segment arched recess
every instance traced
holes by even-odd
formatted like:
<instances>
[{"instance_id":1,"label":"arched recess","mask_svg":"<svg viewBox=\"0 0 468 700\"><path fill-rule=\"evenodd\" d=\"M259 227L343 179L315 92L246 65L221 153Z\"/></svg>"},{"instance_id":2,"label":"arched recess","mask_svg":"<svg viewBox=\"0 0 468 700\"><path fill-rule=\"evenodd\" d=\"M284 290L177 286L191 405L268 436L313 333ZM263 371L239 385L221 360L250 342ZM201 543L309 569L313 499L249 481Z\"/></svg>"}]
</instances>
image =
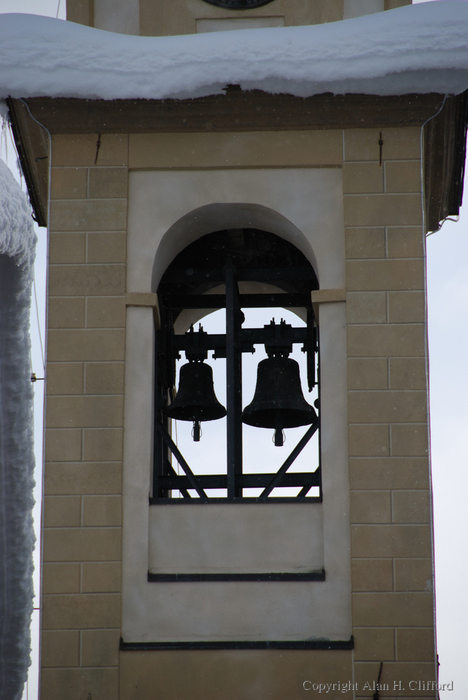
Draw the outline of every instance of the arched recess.
<instances>
[{"instance_id":1,"label":"arched recess","mask_svg":"<svg viewBox=\"0 0 468 700\"><path fill-rule=\"evenodd\" d=\"M217 203L203 206L191 211L183 216L170 227L159 242L155 255L151 279L152 291L156 291L162 276L173 260L181 251L200 238L207 234L221 230L256 229L271 233L287 241L297 248L307 259L318 277L318 264L311 242L298 227L277 211L261 205L245 203Z\"/></svg>"},{"instance_id":2,"label":"arched recess","mask_svg":"<svg viewBox=\"0 0 468 700\"><path fill-rule=\"evenodd\" d=\"M265 170L193 171L137 171L130 174L127 263L127 292L155 292L161 276L172 260L184 247L203 235L218 230L229 228L255 228L270 232L284 238L297 247L312 264L322 289L344 288L344 238L341 173L338 169L290 169L283 171L267 169Z\"/></svg>"},{"instance_id":3,"label":"arched recess","mask_svg":"<svg viewBox=\"0 0 468 700\"><path fill-rule=\"evenodd\" d=\"M323 503L223 504L170 506L147 504L152 470L154 343L153 309L131 305L127 308L125 400L123 570L123 640L144 644L186 643L190 645L208 642L221 645L230 642L300 644L309 639L348 640L351 631L349 553L349 496L347 450L346 373L346 327L343 303L326 303L320 311L321 343L323 350L321 394ZM156 293L161 276L182 249L205 234L228 228L255 228L275 234L295 245L313 266L322 289L336 290L344 287L344 239L341 172L337 168L257 169L134 171L130 175L127 272L127 292ZM324 568L326 580L311 580L311 573ZM272 581L270 573L286 573L290 580ZM205 580L192 585L185 575ZM240 574L246 578L238 586L233 583ZM193 585L198 587L195 606Z\"/></svg>"}]
</instances>

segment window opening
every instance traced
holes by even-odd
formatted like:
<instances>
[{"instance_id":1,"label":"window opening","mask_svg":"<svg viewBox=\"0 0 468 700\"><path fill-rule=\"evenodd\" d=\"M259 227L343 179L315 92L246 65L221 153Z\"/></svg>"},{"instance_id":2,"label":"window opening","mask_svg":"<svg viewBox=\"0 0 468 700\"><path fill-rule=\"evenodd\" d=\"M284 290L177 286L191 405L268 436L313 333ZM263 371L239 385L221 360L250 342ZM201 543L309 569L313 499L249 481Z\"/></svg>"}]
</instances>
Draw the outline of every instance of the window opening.
<instances>
[{"instance_id":1,"label":"window opening","mask_svg":"<svg viewBox=\"0 0 468 700\"><path fill-rule=\"evenodd\" d=\"M304 256L291 244L277 236L253 229L217 232L203 237L180 253L163 276L158 291L162 323L156 339L156 388L153 502L262 501L321 500L320 469L318 459L318 335L311 304L311 291L318 287L314 271ZM187 431L192 432L193 446L187 444ZM175 441L175 424L180 440ZM276 446L271 450L271 436Z\"/></svg>"}]
</instances>

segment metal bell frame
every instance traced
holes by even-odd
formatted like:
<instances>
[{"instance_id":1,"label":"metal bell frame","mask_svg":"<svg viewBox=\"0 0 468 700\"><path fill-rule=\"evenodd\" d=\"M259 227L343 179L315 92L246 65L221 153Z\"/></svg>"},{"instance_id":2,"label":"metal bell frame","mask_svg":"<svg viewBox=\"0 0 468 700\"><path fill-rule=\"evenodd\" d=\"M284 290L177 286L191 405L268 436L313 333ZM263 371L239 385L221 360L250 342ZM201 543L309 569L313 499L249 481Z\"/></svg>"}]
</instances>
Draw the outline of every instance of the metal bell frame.
<instances>
[{"instance_id":1,"label":"metal bell frame","mask_svg":"<svg viewBox=\"0 0 468 700\"><path fill-rule=\"evenodd\" d=\"M239 294L238 280L249 279L249 272L236 269L229 258L222 272L225 286L225 295L189 295L183 300L173 296L173 304L179 308L208 309L226 308L226 333L217 335L191 330L184 335L166 334L166 344L161 353L176 358L180 357L180 351L186 351L187 359L196 357L200 360L206 359L208 350L214 350L213 358L226 358L227 420L227 475L195 475L171 437L167 423L169 408L158 411L155 420L155 449L166 456L170 450L185 474L178 476L167 457L155 463L152 503L215 502L236 501L260 502L321 501L321 466L310 472L288 472L289 468L319 427L319 417L308 403L309 417L302 424L310 424L307 430L275 474L244 474L242 468L242 353L255 351L253 346L263 344L269 354L287 358L294 343L300 343L307 354L307 369L309 390L316 385L315 355L318 349L318 337L309 295L289 294ZM254 308L265 307L307 307L308 327L296 328L284 323L279 324L271 323L263 328L242 329L244 318L241 306ZM280 486L301 487L296 497L270 497L274 489ZM206 494L208 489L227 489L227 498L211 498ZM260 497L246 497L242 490L262 487ZM291 269L291 279L311 273ZM319 487L319 496L306 496L312 487ZM170 492L176 489L181 493L182 499L171 498ZM167 387L174 383L174 377L165 379ZM196 490L197 497L192 497L188 490Z\"/></svg>"}]
</instances>

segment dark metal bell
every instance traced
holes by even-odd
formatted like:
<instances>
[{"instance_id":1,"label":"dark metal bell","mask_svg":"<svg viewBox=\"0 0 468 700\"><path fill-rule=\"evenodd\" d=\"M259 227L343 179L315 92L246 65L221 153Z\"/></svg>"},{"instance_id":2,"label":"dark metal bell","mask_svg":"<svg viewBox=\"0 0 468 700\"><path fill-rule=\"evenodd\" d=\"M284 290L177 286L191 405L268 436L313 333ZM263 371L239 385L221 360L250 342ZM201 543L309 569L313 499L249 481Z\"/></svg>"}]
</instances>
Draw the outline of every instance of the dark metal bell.
<instances>
[{"instance_id":1,"label":"dark metal bell","mask_svg":"<svg viewBox=\"0 0 468 700\"><path fill-rule=\"evenodd\" d=\"M165 414L172 419L197 422L202 421L209 421L219 419L226 415L226 409L219 402L214 391L212 367L202 362L189 362L180 368L179 388L176 398L165 410Z\"/></svg>"},{"instance_id":2,"label":"dark metal bell","mask_svg":"<svg viewBox=\"0 0 468 700\"><path fill-rule=\"evenodd\" d=\"M306 402L303 395L300 381L299 366L295 360L282 357L271 357L260 362L258 366L256 387L253 400L244 410L242 414L242 422L255 427L273 428L277 431L287 428L291 428L313 423L317 416L313 407Z\"/></svg>"}]
</instances>

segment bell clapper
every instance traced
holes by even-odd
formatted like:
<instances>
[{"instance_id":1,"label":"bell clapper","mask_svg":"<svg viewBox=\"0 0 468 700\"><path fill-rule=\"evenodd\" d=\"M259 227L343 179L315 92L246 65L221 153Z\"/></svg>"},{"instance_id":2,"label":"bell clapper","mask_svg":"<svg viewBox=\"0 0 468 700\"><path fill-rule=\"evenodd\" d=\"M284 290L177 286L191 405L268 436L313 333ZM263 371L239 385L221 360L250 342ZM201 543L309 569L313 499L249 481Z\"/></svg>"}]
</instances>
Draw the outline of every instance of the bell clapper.
<instances>
[{"instance_id":1,"label":"bell clapper","mask_svg":"<svg viewBox=\"0 0 468 700\"><path fill-rule=\"evenodd\" d=\"M199 442L202 435L202 432L200 423L198 420L194 420L193 423L192 435L194 443L195 442Z\"/></svg>"},{"instance_id":2,"label":"bell clapper","mask_svg":"<svg viewBox=\"0 0 468 700\"><path fill-rule=\"evenodd\" d=\"M275 428L274 436L273 437L272 442L273 440L275 446L283 447L285 440L285 434L283 429L279 428Z\"/></svg>"}]
</instances>

